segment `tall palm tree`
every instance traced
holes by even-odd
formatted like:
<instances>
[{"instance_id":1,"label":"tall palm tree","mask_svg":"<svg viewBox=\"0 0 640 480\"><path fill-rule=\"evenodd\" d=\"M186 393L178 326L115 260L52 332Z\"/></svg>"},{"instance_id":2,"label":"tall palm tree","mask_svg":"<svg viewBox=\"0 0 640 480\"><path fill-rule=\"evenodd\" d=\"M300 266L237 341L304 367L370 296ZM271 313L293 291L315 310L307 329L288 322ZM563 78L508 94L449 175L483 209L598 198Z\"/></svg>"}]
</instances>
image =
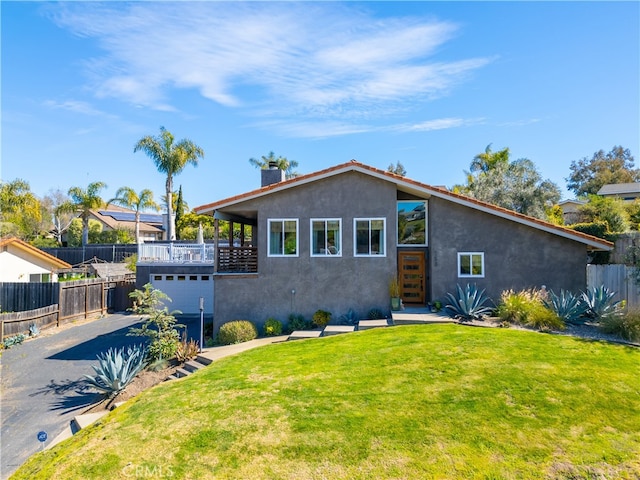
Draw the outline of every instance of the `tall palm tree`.
<instances>
[{"instance_id":1,"label":"tall palm tree","mask_svg":"<svg viewBox=\"0 0 640 480\"><path fill-rule=\"evenodd\" d=\"M510 152L508 147L494 153L491 149L491 143L486 148L484 153L477 154L471 163L470 168L471 173L486 173L499 167L508 165L509 163Z\"/></svg>"},{"instance_id":2,"label":"tall palm tree","mask_svg":"<svg viewBox=\"0 0 640 480\"><path fill-rule=\"evenodd\" d=\"M160 210L160 206L154 201L152 191L148 189L144 189L138 194L130 187L121 187L116 193L114 198L110 199L107 203L107 205L114 203L121 206L135 210L135 235L136 243L140 243L140 215L142 211L152 209L156 211Z\"/></svg>"},{"instance_id":3,"label":"tall palm tree","mask_svg":"<svg viewBox=\"0 0 640 480\"><path fill-rule=\"evenodd\" d=\"M146 136L138 141L134 148L134 153L141 150L147 154L154 162L159 172L166 174L166 202L168 218L168 222L167 235L169 240L175 240L175 228L173 212L172 191L173 193L173 176L180 174L187 164L192 164L197 167L199 157L204 158L204 151L190 140L183 139L174 144L174 136L168 131L164 127L160 127L160 135L156 136Z\"/></svg>"},{"instance_id":4,"label":"tall palm tree","mask_svg":"<svg viewBox=\"0 0 640 480\"><path fill-rule=\"evenodd\" d=\"M94 182L89 184L86 190L79 187L71 187L68 192L71 201L65 208L77 212L83 223L82 244L84 246L88 244L89 224L89 218L91 214L91 210L99 209L105 204L104 200L100 197L99 192L108 186L102 182Z\"/></svg>"},{"instance_id":5,"label":"tall palm tree","mask_svg":"<svg viewBox=\"0 0 640 480\"><path fill-rule=\"evenodd\" d=\"M250 158L248 162L257 168L264 169L269 168L269 165L272 161L276 163L279 169L285 171L286 177L288 179L298 176L298 174L294 169L299 165L297 161L293 160L289 160L285 157L279 156L277 158L272 150L267 156L263 155L262 154L261 159Z\"/></svg>"}]
</instances>

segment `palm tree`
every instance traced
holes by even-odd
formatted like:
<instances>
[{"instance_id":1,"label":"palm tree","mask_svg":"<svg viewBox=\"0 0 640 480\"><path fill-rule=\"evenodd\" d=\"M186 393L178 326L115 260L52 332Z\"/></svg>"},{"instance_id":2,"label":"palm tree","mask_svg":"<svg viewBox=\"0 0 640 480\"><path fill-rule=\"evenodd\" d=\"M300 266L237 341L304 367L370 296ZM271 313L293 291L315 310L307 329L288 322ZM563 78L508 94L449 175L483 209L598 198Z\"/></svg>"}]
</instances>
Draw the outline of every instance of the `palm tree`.
<instances>
[{"instance_id":1,"label":"palm tree","mask_svg":"<svg viewBox=\"0 0 640 480\"><path fill-rule=\"evenodd\" d=\"M130 187L122 187L116 191L115 197L107 202L107 206L112 203L135 210L135 235L136 243L140 243L140 212L149 209L160 210L160 206L153 200L153 192L148 189L144 189L138 194Z\"/></svg>"},{"instance_id":2,"label":"palm tree","mask_svg":"<svg viewBox=\"0 0 640 480\"><path fill-rule=\"evenodd\" d=\"M168 131L164 127L160 127L160 136L146 136L139 140L134 148L134 153L140 150L144 151L154 162L159 172L166 174L166 202L168 218L168 222L167 235L170 240L175 240L175 230L172 201L173 183L173 176L180 174L188 163L197 166L199 158L204 158L204 151L198 146L188 139L183 139L174 144L174 136Z\"/></svg>"},{"instance_id":3,"label":"palm tree","mask_svg":"<svg viewBox=\"0 0 640 480\"><path fill-rule=\"evenodd\" d=\"M484 153L477 154L471 163L470 168L471 173L486 173L502 166L508 165L509 163L510 152L508 147L494 153L491 149L491 143L486 148Z\"/></svg>"},{"instance_id":4,"label":"palm tree","mask_svg":"<svg viewBox=\"0 0 640 480\"><path fill-rule=\"evenodd\" d=\"M86 190L79 187L71 187L68 192L71 202L65 206L65 209L77 212L83 223L82 244L84 246L88 244L89 224L89 218L91 214L91 210L99 209L105 204L104 200L99 196L99 191L107 187L106 183L100 182L94 182L89 184Z\"/></svg>"},{"instance_id":5,"label":"palm tree","mask_svg":"<svg viewBox=\"0 0 640 480\"><path fill-rule=\"evenodd\" d=\"M286 177L288 179L298 176L298 173L294 169L299 165L297 161L293 160L289 160L285 157L279 156L277 158L272 150L267 156L262 155L260 160L255 158L250 158L249 162L257 168L264 169L269 168L269 163L275 162L280 170L285 171Z\"/></svg>"}]
</instances>

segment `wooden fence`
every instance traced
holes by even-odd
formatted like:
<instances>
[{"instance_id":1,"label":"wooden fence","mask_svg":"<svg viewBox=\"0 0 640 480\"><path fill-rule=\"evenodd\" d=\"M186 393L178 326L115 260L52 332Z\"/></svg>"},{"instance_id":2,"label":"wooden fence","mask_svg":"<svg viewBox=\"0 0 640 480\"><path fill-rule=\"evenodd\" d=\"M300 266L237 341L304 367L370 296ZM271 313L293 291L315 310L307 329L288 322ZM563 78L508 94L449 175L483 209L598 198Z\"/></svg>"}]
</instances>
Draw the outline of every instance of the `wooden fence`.
<instances>
[{"instance_id":1,"label":"wooden fence","mask_svg":"<svg viewBox=\"0 0 640 480\"><path fill-rule=\"evenodd\" d=\"M91 279L66 282L57 284L59 293L58 297L54 303L43 308L0 314L0 341L6 336L14 335L18 333L27 333L30 325L35 324L40 328L54 325L58 326L64 323L83 318L115 311L124 311L132 305L128 294L135 289L135 280L109 281L102 279ZM48 284L33 284L41 285L44 291Z\"/></svg>"},{"instance_id":2,"label":"wooden fence","mask_svg":"<svg viewBox=\"0 0 640 480\"><path fill-rule=\"evenodd\" d=\"M636 281L635 268L620 264L610 264L608 265L587 265L587 285L589 288L596 287L603 285L609 289L616 292L615 300L626 300L627 306L633 308L640 307L640 288Z\"/></svg>"}]
</instances>

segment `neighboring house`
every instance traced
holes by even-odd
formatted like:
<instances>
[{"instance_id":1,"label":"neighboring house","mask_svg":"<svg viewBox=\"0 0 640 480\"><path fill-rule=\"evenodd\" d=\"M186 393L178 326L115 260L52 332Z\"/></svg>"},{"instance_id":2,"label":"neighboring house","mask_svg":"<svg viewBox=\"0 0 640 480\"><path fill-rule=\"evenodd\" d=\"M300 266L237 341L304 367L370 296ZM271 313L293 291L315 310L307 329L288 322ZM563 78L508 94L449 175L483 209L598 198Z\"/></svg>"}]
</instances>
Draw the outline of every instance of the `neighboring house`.
<instances>
[{"instance_id":1,"label":"neighboring house","mask_svg":"<svg viewBox=\"0 0 640 480\"><path fill-rule=\"evenodd\" d=\"M135 233L135 211L130 209L114 205L109 205L108 209L96 210L92 210L90 218L99 221L102 225L104 230L127 230ZM140 241L155 241L162 240L164 235L163 218L163 214L147 213L140 213Z\"/></svg>"},{"instance_id":2,"label":"neighboring house","mask_svg":"<svg viewBox=\"0 0 640 480\"><path fill-rule=\"evenodd\" d=\"M71 265L23 241L16 238L8 238L4 239L0 239L0 282L58 282L57 270L61 269L66 269L71 268Z\"/></svg>"},{"instance_id":3,"label":"neighboring house","mask_svg":"<svg viewBox=\"0 0 640 480\"><path fill-rule=\"evenodd\" d=\"M601 196L619 198L630 203L640 197L640 183L631 183L609 184L605 185L596 193Z\"/></svg>"},{"instance_id":4,"label":"neighboring house","mask_svg":"<svg viewBox=\"0 0 640 480\"><path fill-rule=\"evenodd\" d=\"M571 225L580 222L580 207L586 204L588 202L581 200L577 200L574 199L570 200L565 200L558 203L563 213L563 219L565 225Z\"/></svg>"},{"instance_id":5,"label":"neighboring house","mask_svg":"<svg viewBox=\"0 0 640 480\"><path fill-rule=\"evenodd\" d=\"M204 261L196 261L193 251L187 260L171 260L166 245L161 253L139 254L137 281L139 286L149 282L169 288L174 284L186 293L192 277L196 283L204 268L212 289L205 300L212 308L216 325L235 319L247 319L262 324L269 316L285 321L290 313L300 313L309 318L318 308L330 311L335 319L353 309L361 319L373 308L389 312L389 281L398 275L404 306L423 306L434 300L443 301L447 292L454 292L457 284L476 283L496 302L503 290L545 286L549 289L578 291L586 287L587 250L612 250L610 242L501 208L356 162L352 161L331 168L286 180L282 171L272 169L262 170L262 188L196 208L196 213L214 215L216 230L222 220L242 225L242 232L251 231L251 243L241 237L237 246L207 245L211 250ZM188 304L197 305L193 297Z\"/></svg>"}]
</instances>

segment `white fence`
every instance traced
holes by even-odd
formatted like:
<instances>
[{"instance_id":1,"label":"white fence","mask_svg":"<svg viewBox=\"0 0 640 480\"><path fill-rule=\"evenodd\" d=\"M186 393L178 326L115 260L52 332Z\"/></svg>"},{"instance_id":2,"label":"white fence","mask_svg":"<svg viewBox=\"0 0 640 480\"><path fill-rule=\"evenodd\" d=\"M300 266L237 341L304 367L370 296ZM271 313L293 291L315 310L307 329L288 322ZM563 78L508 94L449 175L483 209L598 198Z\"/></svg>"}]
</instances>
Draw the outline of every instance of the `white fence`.
<instances>
[{"instance_id":1,"label":"white fence","mask_svg":"<svg viewBox=\"0 0 640 480\"><path fill-rule=\"evenodd\" d=\"M214 245L208 244L179 244L175 243L165 244L158 244L150 243L148 244L140 244L138 247L138 263L209 263L213 264L215 251Z\"/></svg>"},{"instance_id":2,"label":"white fence","mask_svg":"<svg viewBox=\"0 0 640 480\"><path fill-rule=\"evenodd\" d=\"M635 268L620 264L609 264L607 265L587 265L587 285L589 288L604 285L609 289L617 293L615 300L625 300L628 308L640 307L640 288L635 280Z\"/></svg>"}]
</instances>

